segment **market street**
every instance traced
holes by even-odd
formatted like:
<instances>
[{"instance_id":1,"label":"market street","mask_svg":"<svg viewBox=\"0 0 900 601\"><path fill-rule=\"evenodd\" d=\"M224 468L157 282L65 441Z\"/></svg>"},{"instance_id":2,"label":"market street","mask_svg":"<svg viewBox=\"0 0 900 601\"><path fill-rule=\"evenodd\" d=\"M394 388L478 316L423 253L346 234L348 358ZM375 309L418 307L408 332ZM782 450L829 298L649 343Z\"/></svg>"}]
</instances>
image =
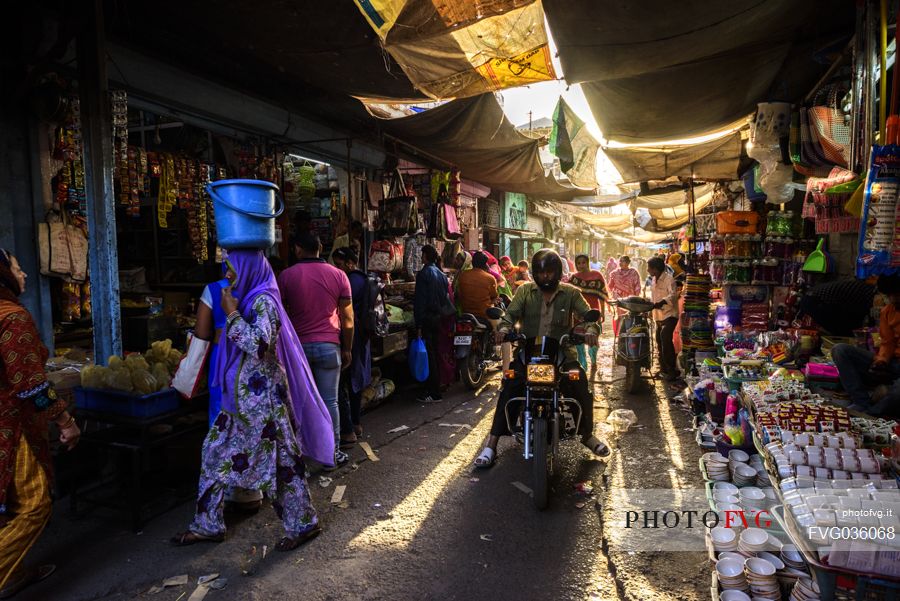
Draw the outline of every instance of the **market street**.
<instances>
[{"instance_id":1,"label":"market street","mask_svg":"<svg viewBox=\"0 0 900 601\"><path fill-rule=\"evenodd\" d=\"M225 543L180 549L168 547L167 538L186 525L194 508L191 502L150 522L140 536L130 533L124 520L112 520L102 512L72 522L63 502L34 552L34 562L57 561L59 575L22 593L22 600L67 601L146 599L174 600L193 591L199 576L216 572L229 580L225 590L208 592L207 599L494 599L695 600L709 598L709 577L702 553L630 553L612 547L605 554L602 522L603 474L607 472L617 487L667 487L671 472L695 481L698 451L688 431L689 416L665 399L661 382L631 397L621 394L621 376L610 385L610 366L604 363L596 379L595 421L602 422L612 408L631 408L637 413L640 426L613 440L615 449L608 468L572 442L566 444L563 468L548 511L536 512L528 495L513 483L529 486L530 471L515 442L503 440L497 465L486 471L471 468L487 431L494 402L497 378L473 399L456 384L441 404L422 405L411 402L413 390L398 391L387 402L364 416L365 437L380 460L372 463L358 447L351 452L358 468L349 467L327 475L334 480L323 489L317 472L309 480L326 531L309 545L285 555L274 550L281 528L268 505L255 517L231 519L229 537ZM187 574L190 582L152 595L147 592L170 577ZM594 497L580 496L572 485L586 481L594 483ZM330 504L337 485L347 486L341 504ZM612 338L602 338L600 357L608 357ZM682 455L675 461L668 455L674 449Z\"/></svg>"}]
</instances>

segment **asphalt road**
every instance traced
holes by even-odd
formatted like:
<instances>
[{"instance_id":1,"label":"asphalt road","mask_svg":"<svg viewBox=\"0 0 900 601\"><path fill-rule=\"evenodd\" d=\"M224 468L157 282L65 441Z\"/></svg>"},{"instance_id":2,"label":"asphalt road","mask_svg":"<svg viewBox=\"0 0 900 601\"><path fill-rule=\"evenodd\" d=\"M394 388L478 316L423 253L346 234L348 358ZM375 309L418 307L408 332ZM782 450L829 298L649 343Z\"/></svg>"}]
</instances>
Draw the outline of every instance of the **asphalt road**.
<instances>
[{"instance_id":1,"label":"asphalt road","mask_svg":"<svg viewBox=\"0 0 900 601\"><path fill-rule=\"evenodd\" d=\"M365 438L380 461L372 462L359 447L352 451L353 465L327 475L328 483L315 474L309 480L325 531L318 539L290 553L275 552L281 526L268 505L255 517L232 519L227 541L174 549L165 540L188 524L193 504L186 504L150 522L142 535L131 534L124 523L106 513L72 521L61 506L29 560L56 562L57 574L16 597L25 601L67 601L144 599L187 601L201 575L217 573L228 580L225 589L209 591L206 600L487 599L498 601L509 599L691 601L709 598L709 568L702 553L629 552L617 548L616 537L603 526L611 487L647 488L673 486L672 473L697 485L697 449L686 429L690 418L669 402L661 384L649 385L634 397L621 393L621 384L604 361L595 380L595 420L599 425L611 409L626 407L636 410L641 426L613 439L615 450L608 466L574 442L567 443L549 509L538 513L521 485L530 486L529 468L514 440L503 440L495 467L477 471L471 467L487 432L495 402L497 378L476 396L456 385L440 404L422 405L412 401L415 391L398 391L392 400L364 415ZM152 594L148 591L169 577L188 574L190 583ZM582 496L573 485L588 481L595 487L593 496ZM346 486L341 504L330 502L338 485ZM609 356L609 337L602 341L601 357Z\"/></svg>"}]
</instances>

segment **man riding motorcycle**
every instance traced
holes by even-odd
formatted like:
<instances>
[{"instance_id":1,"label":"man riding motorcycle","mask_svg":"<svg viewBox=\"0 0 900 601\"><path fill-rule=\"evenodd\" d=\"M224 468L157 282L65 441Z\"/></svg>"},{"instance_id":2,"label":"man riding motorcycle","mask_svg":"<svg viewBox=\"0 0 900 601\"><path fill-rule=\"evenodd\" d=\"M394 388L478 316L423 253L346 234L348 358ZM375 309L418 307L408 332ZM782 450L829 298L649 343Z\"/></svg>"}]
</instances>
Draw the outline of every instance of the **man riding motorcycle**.
<instances>
[{"instance_id":1,"label":"man riding motorcycle","mask_svg":"<svg viewBox=\"0 0 900 601\"><path fill-rule=\"evenodd\" d=\"M561 282L563 274L563 264L560 255L551 249L542 249L533 256L531 266L533 281L520 286L507 310L497 333L498 340L502 340L519 323L521 332L527 339L545 336L561 340L578 321L591 309L577 288ZM574 381L564 380L561 385L561 392L577 401L581 407L583 416L579 425L579 434L583 443L597 456L606 457L610 451L608 445L593 434L593 399L586 376L578 363L575 350L571 345L565 350L567 359L565 370L579 370L580 378ZM500 436L509 434L504 408L509 399L524 396L525 386L525 367L517 357L510 366L515 372L515 377L504 379L498 399L490 434L485 447L475 461L476 467L485 468L493 465ZM597 345L599 327L595 324L588 324L585 342L589 345Z\"/></svg>"}]
</instances>

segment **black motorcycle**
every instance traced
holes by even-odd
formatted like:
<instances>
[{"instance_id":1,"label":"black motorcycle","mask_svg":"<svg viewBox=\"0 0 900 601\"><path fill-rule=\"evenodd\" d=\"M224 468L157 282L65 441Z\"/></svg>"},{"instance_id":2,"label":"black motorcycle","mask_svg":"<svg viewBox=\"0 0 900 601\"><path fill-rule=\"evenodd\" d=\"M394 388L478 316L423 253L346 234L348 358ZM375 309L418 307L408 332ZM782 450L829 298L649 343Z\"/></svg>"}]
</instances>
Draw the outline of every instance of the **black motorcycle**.
<instances>
[{"instance_id":1,"label":"black motorcycle","mask_svg":"<svg viewBox=\"0 0 900 601\"><path fill-rule=\"evenodd\" d=\"M628 393L633 393L637 390L640 380L642 367L651 370L652 354L652 341L647 315L653 308L653 303L645 298L634 296L622 299L610 301L611 305L621 307L629 312L619 320L616 338L614 342L615 354L615 364L624 366L626 370L625 387Z\"/></svg>"},{"instance_id":2,"label":"black motorcycle","mask_svg":"<svg viewBox=\"0 0 900 601\"><path fill-rule=\"evenodd\" d=\"M582 417L581 408L577 400L562 396L560 392L560 386L564 379L576 380L582 377L577 365L570 369L564 348L569 345L584 344L584 325L598 321L600 314L598 310L590 310L585 315L585 319L560 340L548 337L528 339L517 332L509 332L506 340L515 343L519 369L524 368L525 383L525 396L510 398L504 407L505 415L509 429L524 445L524 459L532 461L533 502L537 509L545 509L548 503L550 486L555 470L555 464L560 441L576 437ZM503 315L500 309L488 309L488 316L498 319Z\"/></svg>"},{"instance_id":3,"label":"black motorcycle","mask_svg":"<svg viewBox=\"0 0 900 601\"><path fill-rule=\"evenodd\" d=\"M498 324L498 318L492 318L489 314L487 322L480 320L470 313L464 313L455 319L454 338L455 355L459 369L461 379L466 387L470 390L478 389L484 383L488 370L500 368L501 364L501 354L499 345L495 344L494 333ZM499 307L502 312L508 302L505 297L501 297Z\"/></svg>"}]
</instances>

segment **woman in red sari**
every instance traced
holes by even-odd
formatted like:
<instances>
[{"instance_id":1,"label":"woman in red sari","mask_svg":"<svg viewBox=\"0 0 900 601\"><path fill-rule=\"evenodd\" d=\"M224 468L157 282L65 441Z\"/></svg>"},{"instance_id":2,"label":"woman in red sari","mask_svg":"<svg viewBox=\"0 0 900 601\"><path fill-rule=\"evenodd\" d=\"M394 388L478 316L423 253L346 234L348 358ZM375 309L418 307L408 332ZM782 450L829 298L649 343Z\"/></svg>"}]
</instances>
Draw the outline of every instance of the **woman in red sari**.
<instances>
[{"instance_id":1,"label":"woman in red sari","mask_svg":"<svg viewBox=\"0 0 900 601\"><path fill-rule=\"evenodd\" d=\"M60 442L71 449L77 442L81 433L74 419L66 410L66 403L58 399L43 369L49 353L41 341L33 320L18 298L25 289L26 276L12 254L0 247L0 383L0 596L10 596L30 584L47 577L54 571L55 566L43 566L29 570L20 569L22 560L43 530L50 516L50 493L51 461L48 437L48 422L53 419L60 429Z\"/></svg>"}]
</instances>

